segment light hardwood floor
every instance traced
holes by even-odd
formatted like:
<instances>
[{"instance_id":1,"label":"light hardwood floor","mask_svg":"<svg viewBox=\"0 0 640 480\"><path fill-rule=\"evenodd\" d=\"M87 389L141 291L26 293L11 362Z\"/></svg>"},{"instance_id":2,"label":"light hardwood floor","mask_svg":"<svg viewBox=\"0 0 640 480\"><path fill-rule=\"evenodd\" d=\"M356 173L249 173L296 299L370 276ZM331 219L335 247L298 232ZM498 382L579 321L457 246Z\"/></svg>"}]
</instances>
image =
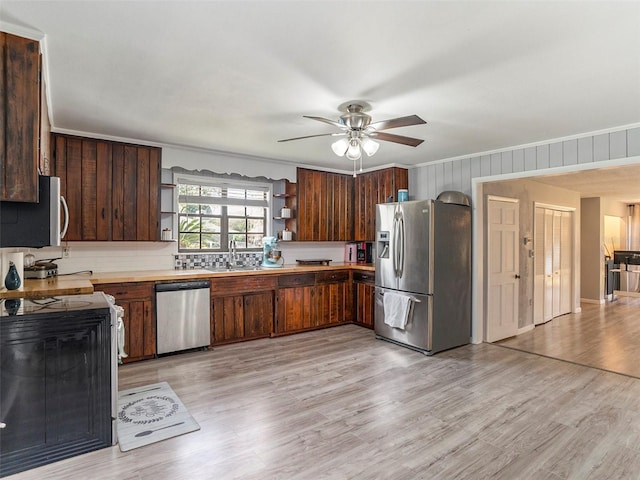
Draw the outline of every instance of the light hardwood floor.
<instances>
[{"instance_id":1,"label":"light hardwood floor","mask_svg":"<svg viewBox=\"0 0 640 480\"><path fill-rule=\"evenodd\" d=\"M640 471L640 380L489 344L468 345L430 357L380 340L369 330L349 325L309 333L225 346L212 351L185 354L123 366L120 370L120 385L122 389L166 380L201 425L201 430L122 454L116 446L16 475L10 479L151 479L155 480L234 479L484 479L637 479Z\"/></svg>"},{"instance_id":2,"label":"light hardwood floor","mask_svg":"<svg viewBox=\"0 0 640 480\"><path fill-rule=\"evenodd\" d=\"M502 346L533 353L640 378L640 298L626 297L617 297L616 301L603 304L582 304L582 313L564 315L536 327L532 331L498 342Z\"/></svg>"}]
</instances>

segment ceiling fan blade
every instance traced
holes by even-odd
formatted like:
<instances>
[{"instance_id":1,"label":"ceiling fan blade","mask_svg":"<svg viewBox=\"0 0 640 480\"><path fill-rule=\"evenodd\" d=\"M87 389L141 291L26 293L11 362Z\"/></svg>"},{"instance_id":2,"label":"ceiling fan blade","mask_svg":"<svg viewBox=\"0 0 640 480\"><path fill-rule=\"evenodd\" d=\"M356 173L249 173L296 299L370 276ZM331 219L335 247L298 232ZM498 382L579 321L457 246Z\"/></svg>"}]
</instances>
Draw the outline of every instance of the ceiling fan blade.
<instances>
[{"instance_id":1,"label":"ceiling fan blade","mask_svg":"<svg viewBox=\"0 0 640 480\"><path fill-rule=\"evenodd\" d=\"M410 146L415 147L421 144L425 140L403 136L381 132L373 132L368 135L377 140L387 141Z\"/></svg>"},{"instance_id":2,"label":"ceiling fan blade","mask_svg":"<svg viewBox=\"0 0 640 480\"><path fill-rule=\"evenodd\" d=\"M409 115L411 116L400 117L383 121L371 123L366 129L384 130L388 129L422 124L428 123L416 115Z\"/></svg>"},{"instance_id":3,"label":"ceiling fan blade","mask_svg":"<svg viewBox=\"0 0 640 480\"><path fill-rule=\"evenodd\" d=\"M311 135L286 139L278 140L278 142L286 142L290 141L303 139L310 138L326 136L342 136L346 135L346 132L342 133L331 133L321 134Z\"/></svg>"},{"instance_id":4,"label":"ceiling fan blade","mask_svg":"<svg viewBox=\"0 0 640 480\"><path fill-rule=\"evenodd\" d=\"M328 119L321 117L309 116L303 115L304 118L308 118L311 119L332 125L344 130L348 130L350 128L349 127L341 123Z\"/></svg>"}]
</instances>

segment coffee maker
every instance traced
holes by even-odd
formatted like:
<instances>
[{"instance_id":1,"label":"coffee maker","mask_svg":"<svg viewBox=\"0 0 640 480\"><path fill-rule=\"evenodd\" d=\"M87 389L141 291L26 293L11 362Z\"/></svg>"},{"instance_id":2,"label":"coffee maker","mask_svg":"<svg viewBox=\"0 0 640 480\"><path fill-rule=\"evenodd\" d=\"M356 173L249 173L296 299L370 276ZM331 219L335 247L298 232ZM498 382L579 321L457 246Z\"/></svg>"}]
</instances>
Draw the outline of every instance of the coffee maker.
<instances>
[{"instance_id":1,"label":"coffee maker","mask_svg":"<svg viewBox=\"0 0 640 480\"><path fill-rule=\"evenodd\" d=\"M356 242L357 252L357 264L367 264L373 262L373 242Z\"/></svg>"}]
</instances>

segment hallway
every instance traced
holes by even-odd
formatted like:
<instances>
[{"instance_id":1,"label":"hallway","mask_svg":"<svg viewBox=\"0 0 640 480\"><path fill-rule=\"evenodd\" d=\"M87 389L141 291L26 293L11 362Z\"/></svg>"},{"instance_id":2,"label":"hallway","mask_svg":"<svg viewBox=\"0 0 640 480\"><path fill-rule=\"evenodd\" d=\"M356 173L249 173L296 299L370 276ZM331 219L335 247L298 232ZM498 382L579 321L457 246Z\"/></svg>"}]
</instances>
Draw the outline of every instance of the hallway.
<instances>
[{"instance_id":1,"label":"hallway","mask_svg":"<svg viewBox=\"0 0 640 480\"><path fill-rule=\"evenodd\" d=\"M582 365L640 378L640 302L640 298L626 297L617 297L616 301L603 304L583 304L581 313L564 315L553 319L545 324L536 326L532 331L497 342L496 345L558 359Z\"/></svg>"}]
</instances>

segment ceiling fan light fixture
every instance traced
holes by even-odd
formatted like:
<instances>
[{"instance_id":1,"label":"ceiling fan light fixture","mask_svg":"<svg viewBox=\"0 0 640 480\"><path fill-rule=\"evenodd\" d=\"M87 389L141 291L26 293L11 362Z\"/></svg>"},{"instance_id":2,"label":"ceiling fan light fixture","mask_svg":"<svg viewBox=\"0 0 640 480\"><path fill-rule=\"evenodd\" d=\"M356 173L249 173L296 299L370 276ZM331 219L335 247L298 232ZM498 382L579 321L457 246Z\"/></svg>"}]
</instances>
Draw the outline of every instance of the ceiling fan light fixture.
<instances>
[{"instance_id":1,"label":"ceiling fan light fixture","mask_svg":"<svg viewBox=\"0 0 640 480\"><path fill-rule=\"evenodd\" d=\"M351 160L356 160L360 158L361 158L361 153L360 144L359 140L354 138L349 141L349 146L346 153L346 157Z\"/></svg>"},{"instance_id":2,"label":"ceiling fan light fixture","mask_svg":"<svg viewBox=\"0 0 640 480\"><path fill-rule=\"evenodd\" d=\"M376 142L368 137L364 136L361 140L361 144L362 148L369 157L373 156L378 150L380 146L378 142Z\"/></svg>"},{"instance_id":3,"label":"ceiling fan light fixture","mask_svg":"<svg viewBox=\"0 0 640 480\"><path fill-rule=\"evenodd\" d=\"M333 151L337 156L341 157L345 155L346 154L349 147L349 142L346 138L342 138L332 144L331 147Z\"/></svg>"}]
</instances>

